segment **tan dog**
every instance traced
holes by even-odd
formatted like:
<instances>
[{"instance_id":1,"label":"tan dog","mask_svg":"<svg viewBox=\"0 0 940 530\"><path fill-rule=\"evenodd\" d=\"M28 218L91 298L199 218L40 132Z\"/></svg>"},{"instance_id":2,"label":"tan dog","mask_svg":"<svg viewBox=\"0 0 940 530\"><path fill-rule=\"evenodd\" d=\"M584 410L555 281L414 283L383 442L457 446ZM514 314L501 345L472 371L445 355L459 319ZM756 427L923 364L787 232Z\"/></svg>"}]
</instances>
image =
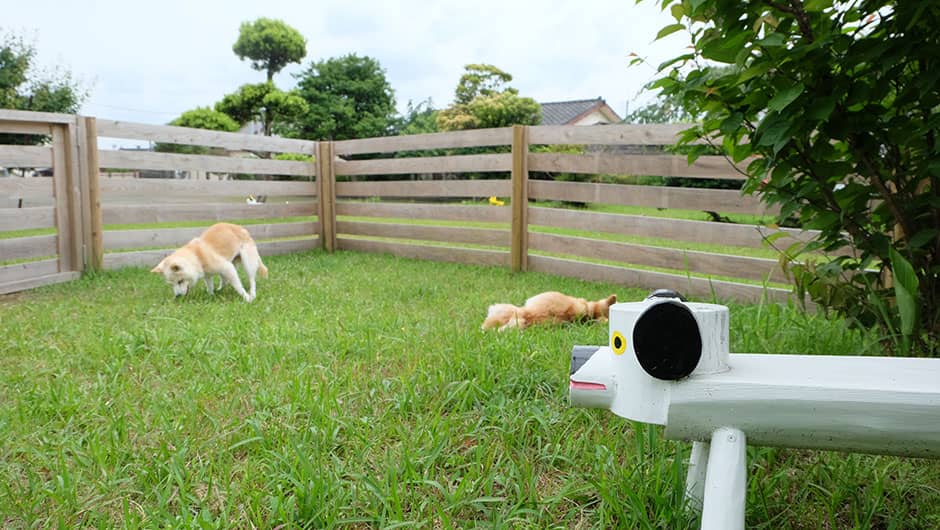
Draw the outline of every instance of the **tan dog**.
<instances>
[{"instance_id":1,"label":"tan dog","mask_svg":"<svg viewBox=\"0 0 940 530\"><path fill-rule=\"evenodd\" d=\"M550 291L541 293L527 300L524 306L518 307L511 304L494 304L489 307L488 314L481 327L485 329L496 327L501 331L510 328L516 328L523 329L532 325L544 322L554 323L571 322L576 322L584 320L597 320L603 322L607 321L610 305L616 303L616 295L611 295L605 299L593 301L572 297L559 292Z\"/></svg>"},{"instance_id":2,"label":"tan dog","mask_svg":"<svg viewBox=\"0 0 940 530\"><path fill-rule=\"evenodd\" d=\"M172 286L176 296L183 296L202 278L210 294L214 291L212 275L220 275L219 291L227 281L248 303L256 297L256 286L255 277L258 272L261 277L267 277L269 271L262 262L255 243L245 228L230 223L217 223L205 230L202 234L168 256L150 271L162 274L166 282ZM236 258L240 258L249 280L249 291L245 292L233 262Z\"/></svg>"}]
</instances>

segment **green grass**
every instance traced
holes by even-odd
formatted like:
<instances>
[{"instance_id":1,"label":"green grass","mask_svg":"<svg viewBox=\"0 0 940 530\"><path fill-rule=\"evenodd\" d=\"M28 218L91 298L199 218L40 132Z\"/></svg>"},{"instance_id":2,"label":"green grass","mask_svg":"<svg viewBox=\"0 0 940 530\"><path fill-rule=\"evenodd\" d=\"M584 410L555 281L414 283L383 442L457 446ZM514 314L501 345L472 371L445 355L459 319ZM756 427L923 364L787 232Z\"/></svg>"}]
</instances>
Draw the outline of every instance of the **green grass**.
<instances>
[{"instance_id":1,"label":"green grass","mask_svg":"<svg viewBox=\"0 0 940 530\"><path fill-rule=\"evenodd\" d=\"M570 346L606 342L606 325L596 324L533 328L523 332L485 333L477 329L490 302L520 302L534 293L552 288L595 299L615 291L622 300L641 299L645 291L532 273L517 275L503 269L417 261L372 254L312 252L265 258L272 278L260 281L258 299L248 306L229 288L212 297L200 289L175 301L165 283L143 269L123 269L0 299L0 524L5 528L91 527L306 528L370 527L459 528L697 528L697 517L681 508L689 444L664 440L661 429L632 423L604 411L569 408L566 400ZM940 464L924 460L777 449L750 448L747 528L935 528L940 526ZM801 314L784 306L731 306L732 352L875 353L873 338L848 330L843 323Z\"/></svg>"},{"instance_id":2,"label":"green grass","mask_svg":"<svg viewBox=\"0 0 940 530\"><path fill-rule=\"evenodd\" d=\"M51 235L56 234L56 228L38 228L36 229L10 230L11 231L0 231L0 239L10 239L46 235Z\"/></svg>"}]
</instances>

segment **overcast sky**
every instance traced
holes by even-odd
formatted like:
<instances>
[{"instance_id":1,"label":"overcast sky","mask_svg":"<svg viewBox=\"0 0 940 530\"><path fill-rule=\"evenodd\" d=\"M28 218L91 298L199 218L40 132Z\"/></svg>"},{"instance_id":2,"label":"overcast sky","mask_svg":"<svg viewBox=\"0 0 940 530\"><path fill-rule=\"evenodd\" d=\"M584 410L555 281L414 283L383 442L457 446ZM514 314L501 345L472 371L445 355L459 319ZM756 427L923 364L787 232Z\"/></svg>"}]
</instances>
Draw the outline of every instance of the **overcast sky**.
<instances>
[{"instance_id":1,"label":"overcast sky","mask_svg":"<svg viewBox=\"0 0 940 530\"><path fill-rule=\"evenodd\" d=\"M265 76L237 58L232 51L240 23L262 17L283 19L307 38L307 56L301 65L290 65L274 79L284 90L296 86L292 74L304 70L311 62L353 53L377 58L385 71L401 111L410 100L416 103L431 97L436 108L447 106L466 63L490 63L514 75L512 84L521 94L543 102L602 97L620 114L652 100L652 94L641 93L643 85L654 77L653 65L682 53L687 41L680 33L654 43L656 32L673 20L659 9L657 0L635 5L634 0L518 1L501 0L427 1L321 1L235 0L223 2L192 0L121 1L47 0L0 0L0 32L19 34L36 43L39 64L47 68L58 66L68 69L91 90L81 114L105 118L164 124L190 108L211 105L242 84L261 82ZM647 58L652 66L628 66L631 52Z\"/></svg>"}]
</instances>

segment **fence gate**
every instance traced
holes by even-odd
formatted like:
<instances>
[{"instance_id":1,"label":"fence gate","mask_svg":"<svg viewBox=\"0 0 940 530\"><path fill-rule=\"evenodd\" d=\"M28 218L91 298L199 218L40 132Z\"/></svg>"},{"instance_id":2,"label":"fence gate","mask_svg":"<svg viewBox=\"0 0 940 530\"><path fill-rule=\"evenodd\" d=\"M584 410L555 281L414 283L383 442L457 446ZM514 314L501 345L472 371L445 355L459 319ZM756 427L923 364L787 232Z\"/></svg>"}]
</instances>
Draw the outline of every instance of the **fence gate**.
<instances>
[{"instance_id":1,"label":"fence gate","mask_svg":"<svg viewBox=\"0 0 940 530\"><path fill-rule=\"evenodd\" d=\"M94 119L71 115L0 110L0 294L13 292L74 279L85 269L100 267L100 201L97 196L97 145Z\"/></svg>"}]
</instances>

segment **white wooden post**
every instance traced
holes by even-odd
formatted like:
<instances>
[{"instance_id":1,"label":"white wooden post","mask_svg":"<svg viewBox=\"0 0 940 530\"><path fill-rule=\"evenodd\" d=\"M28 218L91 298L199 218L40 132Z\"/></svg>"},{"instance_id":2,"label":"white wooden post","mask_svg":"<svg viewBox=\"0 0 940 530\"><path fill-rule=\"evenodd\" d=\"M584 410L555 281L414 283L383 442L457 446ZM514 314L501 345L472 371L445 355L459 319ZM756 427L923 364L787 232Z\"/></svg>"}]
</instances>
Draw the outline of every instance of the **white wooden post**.
<instances>
[{"instance_id":1,"label":"white wooden post","mask_svg":"<svg viewBox=\"0 0 940 530\"><path fill-rule=\"evenodd\" d=\"M709 452L701 522L701 530L743 530L745 521L746 481L746 437L741 430L722 426L713 433Z\"/></svg>"},{"instance_id":2,"label":"white wooden post","mask_svg":"<svg viewBox=\"0 0 940 530\"><path fill-rule=\"evenodd\" d=\"M693 442L686 479L686 484L685 495L688 505L695 510L700 512L703 506L704 492L706 480L706 472L709 459L709 443L705 442Z\"/></svg>"}]
</instances>

